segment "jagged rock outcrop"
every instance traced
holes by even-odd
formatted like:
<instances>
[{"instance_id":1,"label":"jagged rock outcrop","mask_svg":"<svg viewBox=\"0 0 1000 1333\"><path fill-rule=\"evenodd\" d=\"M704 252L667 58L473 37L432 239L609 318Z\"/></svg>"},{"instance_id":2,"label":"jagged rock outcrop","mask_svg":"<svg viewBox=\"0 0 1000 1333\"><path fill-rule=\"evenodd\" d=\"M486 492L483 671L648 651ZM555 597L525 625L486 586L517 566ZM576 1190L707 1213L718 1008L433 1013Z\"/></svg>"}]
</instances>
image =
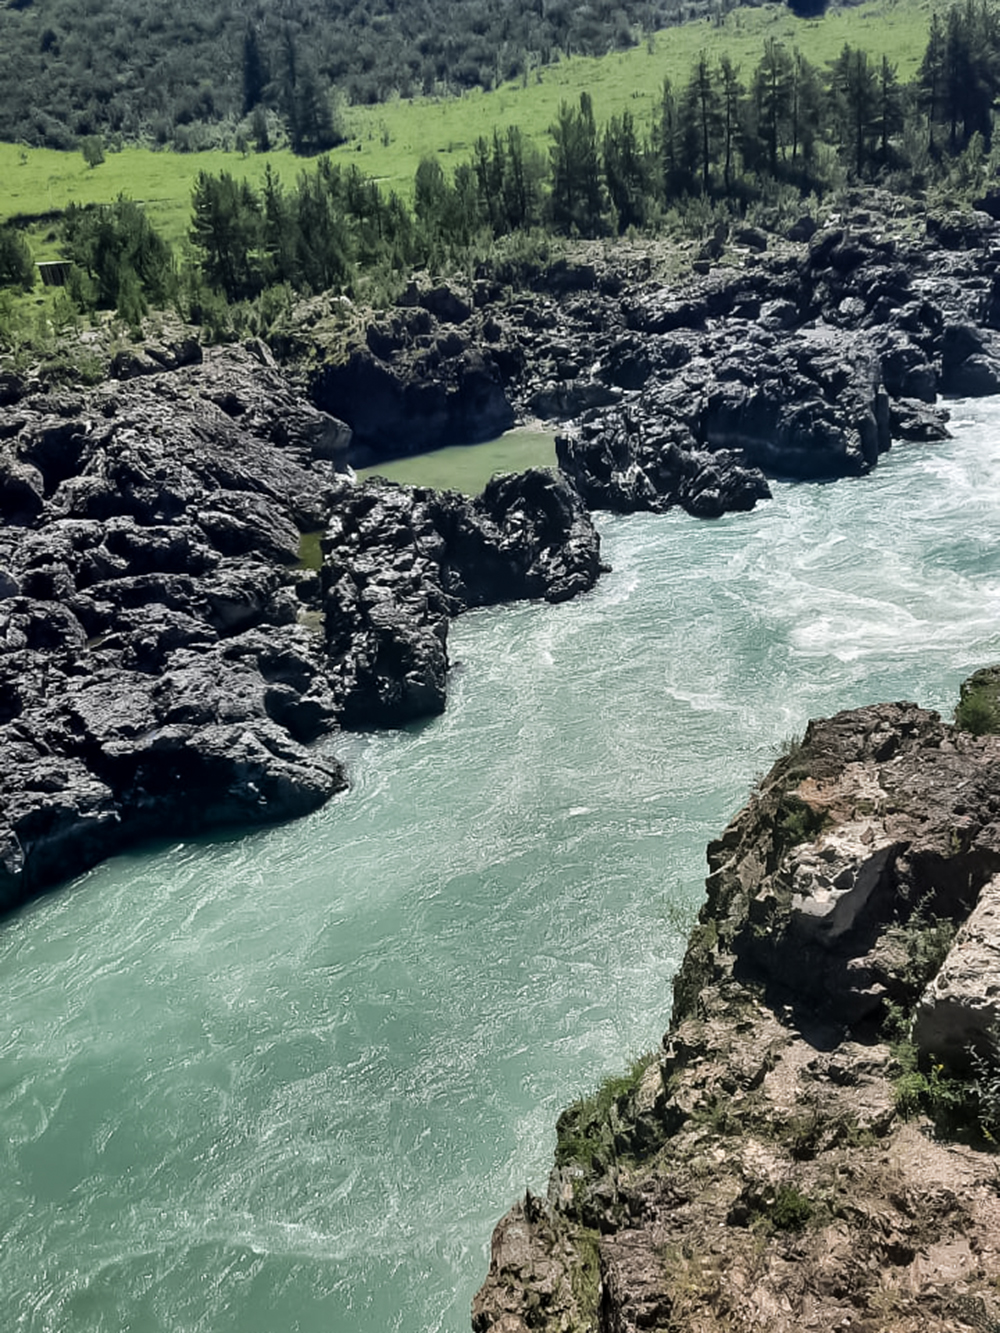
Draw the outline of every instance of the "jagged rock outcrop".
<instances>
[{"instance_id":1,"label":"jagged rock outcrop","mask_svg":"<svg viewBox=\"0 0 1000 1333\"><path fill-rule=\"evenodd\" d=\"M397 309L369 322L316 372L311 389L319 405L342 403L356 434L354 461L362 464L440 444L487 438L525 414L561 424L560 463L590 505L627 511L681 506L702 517L748 508L769 494L766 477L825 478L865 473L895 440L922 441L947 438L946 413L935 405L938 394L980 395L1000 389L999 303L996 295L997 225L986 213L929 218L922 237L896 200L875 193L857 193L850 211L762 247L756 232L736 228L730 241L743 262L668 282L654 276L651 252L623 242L611 256L594 246L591 259L561 259L526 273L488 270L470 290L412 285Z\"/></svg>"},{"instance_id":2,"label":"jagged rock outcrop","mask_svg":"<svg viewBox=\"0 0 1000 1333\"><path fill-rule=\"evenodd\" d=\"M953 946L919 1002L914 1019L914 1038L919 1048L954 1070L968 1072L974 1051L985 1057L995 1057L1000 1039L1000 875L994 875L981 889L975 906L956 935Z\"/></svg>"},{"instance_id":3,"label":"jagged rock outcrop","mask_svg":"<svg viewBox=\"0 0 1000 1333\"><path fill-rule=\"evenodd\" d=\"M455 493L377 485L362 486L339 507L324 540L324 606L328 650L337 663L345 720L353 724L397 725L444 708L448 619L466 609L523 597L562 601L592 587L601 569L598 538L577 494L555 471L533 470L520 475L495 477L474 501Z\"/></svg>"},{"instance_id":4,"label":"jagged rock outcrop","mask_svg":"<svg viewBox=\"0 0 1000 1333\"><path fill-rule=\"evenodd\" d=\"M338 359L325 364L312 379L313 401L343 418L353 430L352 462L360 467L388 458L418 453L451 444L467 444L495 437L514 424L514 411L503 389L501 374L487 346L474 342L462 328L472 310L457 293L442 285L421 294L422 304L408 304L367 326L364 345L349 345Z\"/></svg>"},{"instance_id":5,"label":"jagged rock outcrop","mask_svg":"<svg viewBox=\"0 0 1000 1333\"><path fill-rule=\"evenodd\" d=\"M203 358L186 343L178 349L169 375L156 357L90 393L26 395L5 423L0 485L0 735L6 759L2 774L0 909L79 871L135 839L290 817L309 811L345 784L337 761L303 747L334 724L337 710L311 633L299 624L294 574L301 531L319 527L348 481L336 471L346 452L345 428L293 394L283 376L257 356L232 349Z\"/></svg>"},{"instance_id":6,"label":"jagged rock outcrop","mask_svg":"<svg viewBox=\"0 0 1000 1333\"><path fill-rule=\"evenodd\" d=\"M997 1010L1000 737L962 732L912 703L861 708L810 724L803 740L780 759L709 853L708 894L675 984L673 1017L660 1050L626 1079L571 1107L559 1120L556 1161L546 1200L526 1199L499 1224L493 1241L490 1274L472 1307L475 1333L547 1330L631 1333L660 1326L709 1333L763 1327L778 1333L849 1326L881 1333L976 1331L997 1322L1000 1257L995 1161L972 1113L950 1142L904 1114L907 1065L885 1034L914 1012L912 1051L961 1075L969 1063L967 1044L990 1032ZM996 1046L979 1047L996 1062Z\"/></svg>"},{"instance_id":7,"label":"jagged rock outcrop","mask_svg":"<svg viewBox=\"0 0 1000 1333\"><path fill-rule=\"evenodd\" d=\"M481 499L369 486L358 493L345 469L350 429L296 394L261 344L194 355L182 339L168 371L166 350L138 351L117 365L119 376L91 392L25 394L5 417L0 440L0 738L6 760L0 775L0 911L141 837L185 835L214 827L288 818L312 810L346 783L340 765L316 739L351 723L394 725L441 710L445 693L447 620L466 607L516 597L562 599L591 586L600 571L598 538L575 492L553 474L496 479ZM336 573L298 567L302 536L328 527L327 548Z\"/></svg>"}]
</instances>

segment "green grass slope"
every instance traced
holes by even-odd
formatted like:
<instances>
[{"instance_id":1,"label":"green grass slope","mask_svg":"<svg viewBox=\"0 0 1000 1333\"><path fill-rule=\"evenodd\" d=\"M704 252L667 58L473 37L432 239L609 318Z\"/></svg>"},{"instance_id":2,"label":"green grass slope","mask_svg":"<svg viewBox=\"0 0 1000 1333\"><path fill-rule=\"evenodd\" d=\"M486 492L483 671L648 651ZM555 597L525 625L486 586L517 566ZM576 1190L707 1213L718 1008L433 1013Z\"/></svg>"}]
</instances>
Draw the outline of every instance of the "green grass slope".
<instances>
[{"instance_id":1,"label":"green grass slope","mask_svg":"<svg viewBox=\"0 0 1000 1333\"><path fill-rule=\"evenodd\" d=\"M526 83L505 84L491 94L475 90L455 99L398 99L380 106L351 108L347 114L349 141L331 155L408 193L421 156L437 154L446 171L469 156L476 138L515 123L544 150L560 101L576 102L584 89L591 93L598 123L629 108L644 130L655 112L665 76L682 86L701 49L715 59L727 52L747 76L759 59L765 40L770 37L800 49L814 63L822 66L837 55L845 43L864 48L876 59L885 54L898 66L900 80L912 78L922 56L932 9L931 0L868 0L864 4L831 12L817 20L798 20L783 4L733 10L721 24L702 20L663 31L641 47L599 58L574 57L535 72ZM291 182L306 164L286 151L263 155L217 152L182 154L133 147L112 153L97 168L86 167L81 154L0 144L0 221L21 215L40 218L63 211L68 205L111 201L121 193L145 205L154 223L171 243L180 245L187 233L193 183L198 171L223 171L259 182L269 161L285 182ZM31 235L37 259L56 257L55 233L43 225Z\"/></svg>"}]
</instances>

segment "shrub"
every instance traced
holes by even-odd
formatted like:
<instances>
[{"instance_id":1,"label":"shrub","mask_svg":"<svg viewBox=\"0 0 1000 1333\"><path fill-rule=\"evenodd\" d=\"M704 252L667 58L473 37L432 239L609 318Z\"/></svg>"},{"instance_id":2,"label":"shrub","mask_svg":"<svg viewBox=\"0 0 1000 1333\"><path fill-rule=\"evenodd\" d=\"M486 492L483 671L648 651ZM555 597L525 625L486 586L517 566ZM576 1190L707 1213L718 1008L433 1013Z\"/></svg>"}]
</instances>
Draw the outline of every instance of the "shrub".
<instances>
[{"instance_id":1,"label":"shrub","mask_svg":"<svg viewBox=\"0 0 1000 1333\"><path fill-rule=\"evenodd\" d=\"M142 207L120 195L115 203L86 209L72 204L67 211L64 226L66 251L78 270L71 278L71 293L82 306L118 310L127 321L133 322L144 314L147 299L159 307L166 303L175 288L175 276L170 249L151 225Z\"/></svg>"},{"instance_id":2,"label":"shrub","mask_svg":"<svg viewBox=\"0 0 1000 1333\"><path fill-rule=\"evenodd\" d=\"M828 822L828 817L823 811L818 811L798 797L791 795L784 795L776 811L775 832L776 842L782 850L804 843L814 841Z\"/></svg>"},{"instance_id":3,"label":"shrub","mask_svg":"<svg viewBox=\"0 0 1000 1333\"><path fill-rule=\"evenodd\" d=\"M974 1099L970 1085L949 1075L941 1063L933 1060L926 1070L920 1069L918 1053L912 1042L906 1041L893 1046L893 1055L900 1072L894 1083L894 1101L897 1113L906 1120L921 1114L927 1115L942 1134L955 1134L975 1122Z\"/></svg>"},{"instance_id":4,"label":"shrub","mask_svg":"<svg viewBox=\"0 0 1000 1333\"><path fill-rule=\"evenodd\" d=\"M993 1145L1000 1145L1000 1027L995 1025L990 1031L985 1048L970 1047L969 1054L973 1074L972 1091L975 1098L980 1131L985 1139Z\"/></svg>"},{"instance_id":5,"label":"shrub","mask_svg":"<svg viewBox=\"0 0 1000 1333\"><path fill-rule=\"evenodd\" d=\"M766 1214L767 1220L776 1230L789 1231L801 1230L812 1216L814 1209L810 1200L795 1187L791 1185L782 1185L776 1190L774 1202Z\"/></svg>"},{"instance_id":6,"label":"shrub","mask_svg":"<svg viewBox=\"0 0 1000 1333\"><path fill-rule=\"evenodd\" d=\"M100 135L87 135L81 142L81 151L87 166L93 169L105 161L105 155L103 141Z\"/></svg>"},{"instance_id":7,"label":"shrub","mask_svg":"<svg viewBox=\"0 0 1000 1333\"><path fill-rule=\"evenodd\" d=\"M35 282L35 268L28 243L22 235L11 226L0 227L0 287L18 287L25 291L30 291Z\"/></svg>"},{"instance_id":8,"label":"shrub","mask_svg":"<svg viewBox=\"0 0 1000 1333\"><path fill-rule=\"evenodd\" d=\"M977 735L1000 733L1000 668L990 667L977 672L961 685L960 700L954 712L955 724L959 729Z\"/></svg>"},{"instance_id":9,"label":"shrub","mask_svg":"<svg viewBox=\"0 0 1000 1333\"><path fill-rule=\"evenodd\" d=\"M656 1057L651 1053L634 1060L626 1074L607 1077L594 1094L576 1101L560 1115L557 1124L557 1144L555 1158L557 1166L576 1161L587 1167L592 1167L614 1152L615 1121L638 1089L646 1070Z\"/></svg>"}]
</instances>

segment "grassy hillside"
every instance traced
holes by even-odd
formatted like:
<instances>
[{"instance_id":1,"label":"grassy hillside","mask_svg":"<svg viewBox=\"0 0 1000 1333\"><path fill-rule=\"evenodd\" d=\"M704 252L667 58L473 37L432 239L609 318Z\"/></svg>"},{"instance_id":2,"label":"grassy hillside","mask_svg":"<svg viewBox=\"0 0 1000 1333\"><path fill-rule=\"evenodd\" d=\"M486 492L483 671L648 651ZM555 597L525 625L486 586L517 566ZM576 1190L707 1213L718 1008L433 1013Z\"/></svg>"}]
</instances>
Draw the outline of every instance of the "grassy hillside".
<instances>
[{"instance_id":1,"label":"grassy hillside","mask_svg":"<svg viewBox=\"0 0 1000 1333\"><path fill-rule=\"evenodd\" d=\"M823 65L834 58L846 42L897 62L901 80L911 78L924 50L932 0L868 0L864 4L809 21L797 20L783 4L733 10L721 24L702 20L661 32L641 47L599 58L573 57L488 93L474 91L457 98L395 99L381 106L352 108L347 114L348 142L332 155L408 193L420 157L436 153L446 170L467 157L476 138L515 122L543 148L561 100L577 101L581 90L590 91L599 123L628 108L643 128L653 115L665 76L683 84L699 51L706 50L714 59L726 52L747 71L758 61L766 37L799 47L813 63ZM79 153L0 145L0 220L19 215L38 217L63 210L68 204L107 201L122 193L145 204L154 223L173 244L181 244L187 232L192 184L199 170L224 171L259 182L268 160L285 180L292 181L305 163L289 153L250 154L214 152L183 154L134 148L108 154L104 164L89 169ZM43 225L32 230L37 259L55 255L55 233Z\"/></svg>"},{"instance_id":2,"label":"grassy hillside","mask_svg":"<svg viewBox=\"0 0 1000 1333\"><path fill-rule=\"evenodd\" d=\"M332 93L353 105L384 101L394 89L403 95L490 87L567 53L598 54L633 45L643 33L706 12L717 0L549 0L341 0L283 0L280 5L251 0L244 4L178 0L166 6L154 0L10 0L0 5L0 137L48 147L73 148L79 136L98 133L182 148L216 146L253 107L267 108L283 117L289 134L296 134L304 107Z\"/></svg>"}]
</instances>

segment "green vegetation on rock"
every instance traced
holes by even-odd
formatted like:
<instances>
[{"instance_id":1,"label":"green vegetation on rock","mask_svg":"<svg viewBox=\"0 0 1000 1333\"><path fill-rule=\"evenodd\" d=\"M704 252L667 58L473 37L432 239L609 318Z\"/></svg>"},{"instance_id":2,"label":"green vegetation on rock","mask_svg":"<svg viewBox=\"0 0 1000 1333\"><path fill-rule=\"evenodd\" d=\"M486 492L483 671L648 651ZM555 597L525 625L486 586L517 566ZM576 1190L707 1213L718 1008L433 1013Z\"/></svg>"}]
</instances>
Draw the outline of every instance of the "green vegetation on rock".
<instances>
[{"instance_id":1,"label":"green vegetation on rock","mask_svg":"<svg viewBox=\"0 0 1000 1333\"><path fill-rule=\"evenodd\" d=\"M593 1094L574 1103L561 1114L557 1123L556 1166L576 1164L587 1169L597 1166L604 1167L616 1156L615 1135L620 1117L634 1099L646 1071L657 1058L654 1052L636 1058L624 1074L608 1076Z\"/></svg>"},{"instance_id":2,"label":"green vegetation on rock","mask_svg":"<svg viewBox=\"0 0 1000 1333\"><path fill-rule=\"evenodd\" d=\"M979 735L1000 733L1000 666L980 669L961 685L960 700L955 710L955 724L959 729Z\"/></svg>"}]
</instances>

